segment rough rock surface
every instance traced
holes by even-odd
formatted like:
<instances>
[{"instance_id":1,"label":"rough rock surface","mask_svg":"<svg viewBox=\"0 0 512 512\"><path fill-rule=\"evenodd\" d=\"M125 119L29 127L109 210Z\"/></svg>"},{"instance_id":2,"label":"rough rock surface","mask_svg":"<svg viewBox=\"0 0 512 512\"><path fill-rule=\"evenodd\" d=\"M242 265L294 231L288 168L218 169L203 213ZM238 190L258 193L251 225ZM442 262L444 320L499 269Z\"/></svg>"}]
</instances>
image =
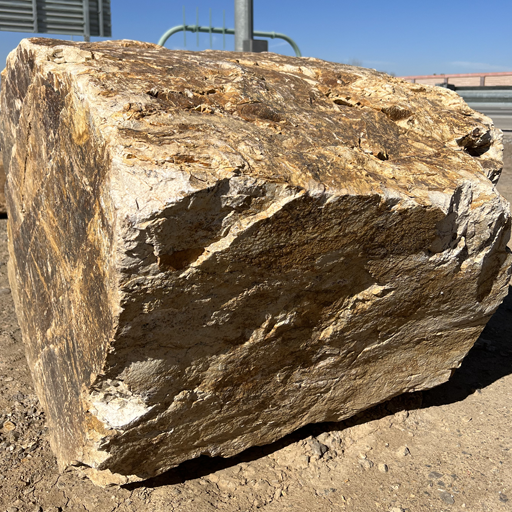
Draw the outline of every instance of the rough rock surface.
<instances>
[{"instance_id":1,"label":"rough rock surface","mask_svg":"<svg viewBox=\"0 0 512 512\"><path fill-rule=\"evenodd\" d=\"M7 213L5 197L5 190L4 192L5 187L6 179L2 161L0 160L0 215L4 215ZM0 158L1 159L1 155Z\"/></svg>"},{"instance_id":2,"label":"rough rock surface","mask_svg":"<svg viewBox=\"0 0 512 512\"><path fill-rule=\"evenodd\" d=\"M506 293L510 262L506 246L510 230L510 208L494 187L501 168L502 140L489 119L473 111L452 91L406 83L374 71L308 59L220 52L175 52L136 42L73 43L43 39L24 40L9 57L3 77L1 123L8 192L11 286L36 389L48 415L54 449L61 467L79 463L88 466L97 482L124 482L147 478L201 454L231 456L254 444L266 444L310 422L341 420L402 392L428 388L445 381L461 361Z\"/></svg>"}]
</instances>

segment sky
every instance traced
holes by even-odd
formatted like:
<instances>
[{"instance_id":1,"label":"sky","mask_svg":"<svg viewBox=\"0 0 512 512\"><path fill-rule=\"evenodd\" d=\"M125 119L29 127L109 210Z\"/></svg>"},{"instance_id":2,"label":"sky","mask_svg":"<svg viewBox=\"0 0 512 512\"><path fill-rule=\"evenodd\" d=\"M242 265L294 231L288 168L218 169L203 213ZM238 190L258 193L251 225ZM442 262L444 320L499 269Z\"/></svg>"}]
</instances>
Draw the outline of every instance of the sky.
<instances>
[{"instance_id":1,"label":"sky","mask_svg":"<svg viewBox=\"0 0 512 512\"><path fill-rule=\"evenodd\" d=\"M282 32L295 40L304 56L373 68L400 76L451 73L471 73L512 71L512 0L506 0L386 0L361 0L357 2L340 0L254 0L254 30ZM200 25L208 25L210 8L213 26L222 26L223 14L225 10L226 27L234 28L234 0L112 0L112 39L132 39L156 43L164 32L171 27L183 23L183 6L185 6L187 24L195 24L197 7ZM9 52L14 49L22 38L35 36L25 33L0 32L0 59L2 67ZM200 34L199 46L196 46L196 34L187 33L187 50L203 50L209 48L209 34ZM291 46L282 40L269 40L269 51L294 56ZM182 32L172 36L165 44L168 49L185 49ZM213 48L223 50L222 35L214 35ZM226 50L234 50L234 36L226 36ZM55 38L72 39L61 35Z\"/></svg>"}]
</instances>

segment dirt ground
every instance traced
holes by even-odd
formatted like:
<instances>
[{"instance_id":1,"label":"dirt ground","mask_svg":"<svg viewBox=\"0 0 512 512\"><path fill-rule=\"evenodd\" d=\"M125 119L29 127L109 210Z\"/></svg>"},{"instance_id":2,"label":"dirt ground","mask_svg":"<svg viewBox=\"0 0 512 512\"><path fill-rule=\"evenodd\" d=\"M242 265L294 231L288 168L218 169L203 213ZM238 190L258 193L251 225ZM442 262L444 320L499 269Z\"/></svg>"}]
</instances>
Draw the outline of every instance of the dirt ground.
<instances>
[{"instance_id":1,"label":"dirt ground","mask_svg":"<svg viewBox=\"0 0 512 512\"><path fill-rule=\"evenodd\" d=\"M368 512L476 511L503 512L512 510L512 292L486 327L477 343L449 382L433 390L400 396L346 422L309 426L272 445L251 449L232 459L200 459L188 462L155 479L122 488L97 488L75 469L60 475L48 443L45 416L35 396L22 345L6 274L7 247L5 219L0 219L0 428L0 506L0 512L76 512L148 511L203 512L215 511L316 512L345 511ZM512 131L506 134L506 168L499 187L505 196L512 200Z\"/></svg>"}]
</instances>

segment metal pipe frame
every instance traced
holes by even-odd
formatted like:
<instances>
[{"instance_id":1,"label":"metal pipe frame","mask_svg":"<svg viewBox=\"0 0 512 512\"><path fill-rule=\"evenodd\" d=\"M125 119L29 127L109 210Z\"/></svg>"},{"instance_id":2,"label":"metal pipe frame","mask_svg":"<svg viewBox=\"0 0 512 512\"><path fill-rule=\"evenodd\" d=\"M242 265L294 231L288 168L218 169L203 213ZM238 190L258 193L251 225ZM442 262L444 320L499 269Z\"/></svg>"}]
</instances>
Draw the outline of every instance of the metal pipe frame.
<instances>
[{"instance_id":1,"label":"metal pipe frame","mask_svg":"<svg viewBox=\"0 0 512 512\"><path fill-rule=\"evenodd\" d=\"M200 26L196 25L187 25L183 24L172 27L163 34L157 44L161 46L164 46L166 42L172 35L181 31L185 33L187 31L192 32L211 33L235 35L235 29L233 29L222 27ZM282 33L262 31L253 31L253 35L259 37L264 37L274 39L283 39L291 45L297 57L302 57L301 51L295 41L291 38Z\"/></svg>"}]
</instances>

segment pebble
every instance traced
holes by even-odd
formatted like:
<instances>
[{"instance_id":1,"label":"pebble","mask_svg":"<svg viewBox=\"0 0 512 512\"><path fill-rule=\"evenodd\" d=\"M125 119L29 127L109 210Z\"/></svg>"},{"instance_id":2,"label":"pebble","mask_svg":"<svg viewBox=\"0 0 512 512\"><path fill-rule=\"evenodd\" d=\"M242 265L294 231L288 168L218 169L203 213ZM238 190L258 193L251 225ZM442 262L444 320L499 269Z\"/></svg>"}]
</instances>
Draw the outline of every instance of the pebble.
<instances>
[{"instance_id":1,"label":"pebble","mask_svg":"<svg viewBox=\"0 0 512 512\"><path fill-rule=\"evenodd\" d=\"M392 507L390 510L390 512L404 512L404 509L400 507Z\"/></svg>"},{"instance_id":2,"label":"pebble","mask_svg":"<svg viewBox=\"0 0 512 512\"><path fill-rule=\"evenodd\" d=\"M396 455L399 457L404 457L410 455L410 451L408 447L404 445L405 446L401 446L396 452Z\"/></svg>"},{"instance_id":3,"label":"pebble","mask_svg":"<svg viewBox=\"0 0 512 512\"><path fill-rule=\"evenodd\" d=\"M207 476L208 480L213 483L218 483L220 479L219 475L215 474L217 473L213 473Z\"/></svg>"},{"instance_id":4,"label":"pebble","mask_svg":"<svg viewBox=\"0 0 512 512\"><path fill-rule=\"evenodd\" d=\"M304 468L308 466L310 462L310 458L311 459L309 455L303 455L298 457L298 467Z\"/></svg>"},{"instance_id":5,"label":"pebble","mask_svg":"<svg viewBox=\"0 0 512 512\"><path fill-rule=\"evenodd\" d=\"M3 423L3 427L4 431L9 432L15 430L16 426L14 423L8 420L9 421L7 421Z\"/></svg>"},{"instance_id":6,"label":"pebble","mask_svg":"<svg viewBox=\"0 0 512 512\"><path fill-rule=\"evenodd\" d=\"M452 495L449 493L445 491L441 491L439 494L441 500L448 504L454 504L455 501Z\"/></svg>"},{"instance_id":7,"label":"pebble","mask_svg":"<svg viewBox=\"0 0 512 512\"><path fill-rule=\"evenodd\" d=\"M16 507L11 507L7 508L6 512L17 512L20 510Z\"/></svg>"},{"instance_id":8,"label":"pebble","mask_svg":"<svg viewBox=\"0 0 512 512\"><path fill-rule=\"evenodd\" d=\"M328 447L322 443L317 440L316 438L311 438L313 439L308 440L307 444L312 454L317 456L321 458L328 450Z\"/></svg>"},{"instance_id":9,"label":"pebble","mask_svg":"<svg viewBox=\"0 0 512 512\"><path fill-rule=\"evenodd\" d=\"M378 470L383 473L387 473L389 470L389 468L387 464L381 463L379 464L378 465Z\"/></svg>"},{"instance_id":10,"label":"pebble","mask_svg":"<svg viewBox=\"0 0 512 512\"><path fill-rule=\"evenodd\" d=\"M362 469L367 470L371 469L374 465L374 464L371 460L367 459L359 459L358 462Z\"/></svg>"}]
</instances>

